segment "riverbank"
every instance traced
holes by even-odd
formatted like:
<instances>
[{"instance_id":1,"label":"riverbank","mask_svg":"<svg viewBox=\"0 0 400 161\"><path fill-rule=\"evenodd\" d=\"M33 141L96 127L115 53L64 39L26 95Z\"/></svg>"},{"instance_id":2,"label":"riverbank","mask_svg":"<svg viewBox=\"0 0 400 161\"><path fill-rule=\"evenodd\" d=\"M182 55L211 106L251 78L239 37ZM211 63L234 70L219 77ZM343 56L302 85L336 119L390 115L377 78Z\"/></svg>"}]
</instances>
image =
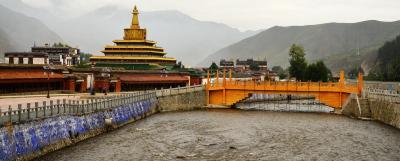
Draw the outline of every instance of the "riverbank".
<instances>
[{"instance_id":1,"label":"riverbank","mask_svg":"<svg viewBox=\"0 0 400 161\"><path fill-rule=\"evenodd\" d=\"M68 146L74 145L79 142L106 132L111 129L115 129L161 111L178 110L191 110L199 107L203 107L205 102L205 94L201 86L196 86L180 89L169 89L166 94L164 90L133 93L125 93L117 96L98 99L93 99L85 101L64 101L50 102L50 104L43 103L43 106L39 106L35 103L34 108L30 108L28 103L26 110L19 106L18 110L10 110L6 112L0 112L0 120L2 127L0 130L0 160L4 161L13 160L29 160ZM168 105L174 105L169 108Z\"/></svg>"},{"instance_id":2,"label":"riverbank","mask_svg":"<svg viewBox=\"0 0 400 161\"><path fill-rule=\"evenodd\" d=\"M313 113L291 113L283 112L228 110L206 110L186 112L171 112L154 115L147 119L141 120L134 124L130 124L119 129L87 140L76 145L49 154L36 160L163 160L178 160L182 159L191 160L381 160L400 160L400 130L378 122L356 120L340 115Z\"/></svg>"}]
</instances>

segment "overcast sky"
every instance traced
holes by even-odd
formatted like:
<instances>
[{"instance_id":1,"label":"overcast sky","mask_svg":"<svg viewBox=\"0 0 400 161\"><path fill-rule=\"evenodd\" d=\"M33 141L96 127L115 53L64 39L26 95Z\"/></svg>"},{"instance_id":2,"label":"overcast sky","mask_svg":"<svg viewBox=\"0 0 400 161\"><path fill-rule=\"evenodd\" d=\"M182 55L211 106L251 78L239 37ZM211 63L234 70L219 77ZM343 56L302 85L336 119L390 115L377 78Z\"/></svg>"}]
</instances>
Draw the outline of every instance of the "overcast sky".
<instances>
[{"instance_id":1,"label":"overcast sky","mask_svg":"<svg viewBox=\"0 0 400 161\"><path fill-rule=\"evenodd\" d=\"M58 14L65 14L71 16L77 16L106 5L117 5L123 8L131 9L136 3L141 11L170 10L177 10L186 14L199 20L219 22L244 30L264 29L276 25L283 26L302 25L317 24L331 22L357 22L367 20L393 21L400 20L400 0L21 0L32 7L47 9Z\"/></svg>"}]
</instances>

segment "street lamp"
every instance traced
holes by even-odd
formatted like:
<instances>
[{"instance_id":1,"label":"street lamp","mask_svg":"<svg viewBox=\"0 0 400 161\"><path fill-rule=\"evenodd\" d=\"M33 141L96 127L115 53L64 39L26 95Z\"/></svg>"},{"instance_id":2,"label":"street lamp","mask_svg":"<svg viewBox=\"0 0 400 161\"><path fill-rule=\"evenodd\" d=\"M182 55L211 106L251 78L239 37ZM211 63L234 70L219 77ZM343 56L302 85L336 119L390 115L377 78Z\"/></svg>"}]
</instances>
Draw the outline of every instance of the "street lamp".
<instances>
[{"instance_id":1,"label":"street lamp","mask_svg":"<svg viewBox=\"0 0 400 161\"><path fill-rule=\"evenodd\" d=\"M90 93L91 95L95 95L94 82L95 79L94 76L93 72L94 74L94 69L95 65L93 62L91 65L91 69L93 73L91 74L90 85Z\"/></svg>"},{"instance_id":2,"label":"street lamp","mask_svg":"<svg viewBox=\"0 0 400 161\"><path fill-rule=\"evenodd\" d=\"M52 71L50 64L46 65L48 66L43 66L43 69L46 71L47 75L47 98L50 98L50 74L52 74L51 69Z\"/></svg>"}]
</instances>

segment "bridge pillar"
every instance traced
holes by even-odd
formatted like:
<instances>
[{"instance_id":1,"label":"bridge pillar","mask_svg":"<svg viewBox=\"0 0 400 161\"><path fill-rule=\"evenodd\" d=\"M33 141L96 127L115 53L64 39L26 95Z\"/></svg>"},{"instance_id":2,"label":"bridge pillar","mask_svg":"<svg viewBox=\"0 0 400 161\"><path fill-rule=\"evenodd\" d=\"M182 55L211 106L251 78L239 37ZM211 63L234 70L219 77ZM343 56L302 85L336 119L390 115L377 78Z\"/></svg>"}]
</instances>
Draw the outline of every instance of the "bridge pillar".
<instances>
[{"instance_id":1,"label":"bridge pillar","mask_svg":"<svg viewBox=\"0 0 400 161\"><path fill-rule=\"evenodd\" d=\"M223 88L224 86L223 91L223 103L225 106L226 102L226 89L225 91L226 83L226 70L224 67L223 72Z\"/></svg>"},{"instance_id":2,"label":"bridge pillar","mask_svg":"<svg viewBox=\"0 0 400 161\"><path fill-rule=\"evenodd\" d=\"M363 75L360 71L358 74L358 83L357 81L358 87L358 95L361 96L364 84L363 79Z\"/></svg>"},{"instance_id":3,"label":"bridge pillar","mask_svg":"<svg viewBox=\"0 0 400 161\"><path fill-rule=\"evenodd\" d=\"M213 86L219 86L219 71L217 68L216 75L215 79L217 80L214 81L215 85Z\"/></svg>"},{"instance_id":4,"label":"bridge pillar","mask_svg":"<svg viewBox=\"0 0 400 161\"><path fill-rule=\"evenodd\" d=\"M230 67L229 72L229 82L233 81L232 80L232 69Z\"/></svg>"}]
</instances>

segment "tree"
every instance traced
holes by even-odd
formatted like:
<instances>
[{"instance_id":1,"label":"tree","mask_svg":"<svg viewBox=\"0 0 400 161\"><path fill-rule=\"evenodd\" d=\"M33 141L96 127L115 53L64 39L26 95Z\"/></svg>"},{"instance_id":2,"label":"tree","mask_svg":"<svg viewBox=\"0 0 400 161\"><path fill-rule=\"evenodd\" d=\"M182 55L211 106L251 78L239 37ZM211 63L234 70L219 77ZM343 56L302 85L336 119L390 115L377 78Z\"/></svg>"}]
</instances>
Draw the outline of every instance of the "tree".
<instances>
[{"instance_id":1,"label":"tree","mask_svg":"<svg viewBox=\"0 0 400 161\"><path fill-rule=\"evenodd\" d=\"M330 80L331 80L332 75L331 72L326 66L323 61L318 61L315 63L313 63L307 66L304 77L304 80L309 81L317 82L318 81L326 82Z\"/></svg>"},{"instance_id":2,"label":"tree","mask_svg":"<svg viewBox=\"0 0 400 161\"><path fill-rule=\"evenodd\" d=\"M53 43L53 47L71 47L67 44L64 44L60 42L58 43Z\"/></svg>"},{"instance_id":3,"label":"tree","mask_svg":"<svg viewBox=\"0 0 400 161\"><path fill-rule=\"evenodd\" d=\"M291 77L295 77L298 80L304 80L305 73L307 66L307 61L306 63L304 48L295 44L293 44L290 49L289 54L290 59L289 60L290 65L289 69L289 73Z\"/></svg>"},{"instance_id":4,"label":"tree","mask_svg":"<svg viewBox=\"0 0 400 161\"><path fill-rule=\"evenodd\" d=\"M305 79L303 80L307 81L310 81L315 82L319 81L319 72L316 64L314 63L310 64L309 64L306 69L305 73L305 77L304 75Z\"/></svg>"},{"instance_id":5,"label":"tree","mask_svg":"<svg viewBox=\"0 0 400 161\"><path fill-rule=\"evenodd\" d=\"M288 77L288 70L282 70L282 71L278 73L279 79L284 79Z\"/></svg>"},{"instance_id":6,"label":"tree","mask_svg":"<svg viewBox=\"0 0 400 161\"><path fill-rule=\"evenodd\" d=\"M209 69L212 73L216 71L216 69L217 71L219 67L218 66L214 61L209 68Z\"/></svg>"},{"instance_id":7,"label":"tree","mask_svg":"<svg viewBox=\"0 0 400 161\"><path fill-rule=\"evenodd\" d=\"M259 65L255 63L252 63L252 65L251 63L249 67L251 71L259 71L260 69Z\"/></svg>"},{"instance_id":8,"label":"tree","mask_svg":"<svg viewBox=\"0 0 400 161\"><path fill-rule=\"evenodd\" d=\"M367 78L371 80L390 81L400 81L400 35L394 39L394 40L386 42L378 51L378 56L376 62L376 64L370 72Z\"/></svg>"},{"instance_id":9,"label":"tree","mask_svg":"<svg viewBox=\"0 0 400 161\"><path fill-rule=\"evenodd\" d=\"M283 69L281 66L274 66L273 68L272 66L272 71L276 73L278 73L284 70Z\"/></svg>"},{"instance_id":10,"label":"tree","mask_svg":"<svg viewBox=\"0 0 400 161\"><path fill-rule=\"evenodd\" d=\"M331 76L332 76L330 69L327 67L326 66L323 61L317 61L316 65L319 71L319 77L320 75L319 81L327 82L327 81L331 80Z\"/></svg>"},{"instance_id":11,"label":"tree","mask_svg":"<svg viewBox=\"0 0 400 161\"><path fill-rule=\"evenodd\" d=\"M91 62L90 61L90 57L94 56L93 55L88 53L83 53L82 51L80 54L80 62L84 64L87 63Z\"/></svg>"},{"instance_id":12,"label":"tree","mask_svg":"<svg viewBox=\"0 0 400 161\"><path fill-rule=\"evenodd\" d=\"M274 66L273 68L272 66L272 71L278 74L279 78L282 79L283 79L287 78L288 74L287 70L285 70L280 66Z\"/></svg>"}]
</instances>

